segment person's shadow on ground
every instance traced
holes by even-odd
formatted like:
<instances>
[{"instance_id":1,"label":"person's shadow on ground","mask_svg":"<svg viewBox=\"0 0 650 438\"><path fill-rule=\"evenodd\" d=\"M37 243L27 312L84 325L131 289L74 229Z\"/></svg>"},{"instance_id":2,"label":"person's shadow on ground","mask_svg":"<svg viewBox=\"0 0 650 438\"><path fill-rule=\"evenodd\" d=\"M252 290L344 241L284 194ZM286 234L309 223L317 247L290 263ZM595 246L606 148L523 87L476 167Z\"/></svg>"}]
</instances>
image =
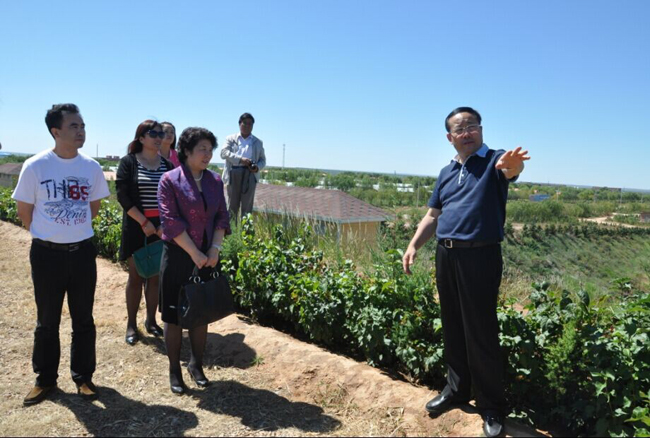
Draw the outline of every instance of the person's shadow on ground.
<instances>
[{"instance_id":1,"label":"person's shadow on ground","mask_svg":"<svg viewBox=\"0 0 650 438\"><path fill-rule=\"evenodd\" d=\"M257 354L255 350L247 345L244 341L246 335L239 333L231 333L226 335L222 335L215 333L208 333L204 358L204 366L232 367L242 369L246 369L252 366Z\"/></svg>"},{"instance_id":2,"label":"person's shadow on ground","mask_svg":"<svg viewBox=\"0 0 650 438\"><path fill-rule=\"evenodd\" d=\"M218 367L232 367L241 369L245 369L250 367L256 357L256 351L244 343L245 335L240 333L232 333L225 335L208 332L204 356L203 365L207 367L217 366ZM149 346L155 350L158 354L167 355L164 339L160 338L145 337L143 336L140 341L145 345ZM190 342L185 329L184 331L181 354L181 361L186 363L189 359L190 355Z\"/></svg>"},{"instance_id":3,"label":"person's shadow on ground","mask_svg":"<svg viewBox=\"0 0 650 438\"><path fill-rule=\"evenodd\" d=\"M198 417L194 414L174 407L159 405L149 405L125 397L111 387L98 387L99 399L94 403L83 400L76 394L60 393L51 400L71 410L92 436L182 436L187 430L195 428L198 424Z\"/></svg>"},{"instance_id":4,"label":"person's shadow on ground","mask_svg":"<svg viewBox=\"0 0 650 438\"><path fill-rule=\"evenodd\" d=\"M333 431L341 426L340 421L323 413L323 409L317 406L302 402L293 402L270 391L266 390L251 388L238 382L230 380L213 382L201 395L197 395L200 400L197 407L215 413L241 418L241 423L254 430L275 431L286 428L294 427L304 432L312 432L325 434Z\"/></svg>"}]
</instances>

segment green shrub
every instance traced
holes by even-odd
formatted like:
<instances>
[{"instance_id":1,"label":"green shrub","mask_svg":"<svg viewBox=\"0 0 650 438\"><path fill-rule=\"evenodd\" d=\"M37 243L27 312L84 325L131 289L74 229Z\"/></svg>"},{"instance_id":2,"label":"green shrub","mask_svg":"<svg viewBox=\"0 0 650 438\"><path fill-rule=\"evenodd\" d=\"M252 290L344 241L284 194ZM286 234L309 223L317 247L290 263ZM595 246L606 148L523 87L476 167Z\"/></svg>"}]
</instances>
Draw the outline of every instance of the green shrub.
<instances>
[{"instance_id":1,"label":"green shrub","mask_svg":"<svg viewBox=\"0 0 650 438\"><path fill-rule=\"evenodd\" d=\"M7 221L18 225L22 224L20 220L17 215L16 202L11 198L12 190L8 188L0 188L0 220Z\"/></svg>"},{"instance_id":2,"label":"green shrub","mask_svg":"<svg viewBox=\"0 0 650 438\"><path fill-rule=\"evenodd\" d=\"M100 209L97 216L93 220L93 226L94 234L93 241L99 254L113 261L117 261L119 256L119 249L121 241L122 231L122 218L123 214L122 209L110 201L106 200L102 200Z\"/></svg>"},{"instance_id":3,"label":"green shrub","mask_svg":"<svg viewBox=\"0 0 650 438\"><path fill-rule=\"evenodd\" d=\"M318 342L340 351L364 357L368 363L401 371L426 383L441 383L444 378L443 346L439 307L434 298L435 284L431 275L404 276L401 272L401 252L389 250L372 268L360 273L350 261L332 267L323 260L322 253L310 245L309 227L290 237L277 225L273 239L258 239L250 220L245 219L242 229L243 251L238 255L240 268L235 273L236 300L250 314L268 321L279 321ZM517 416L528 419L536 425L566 424L575 434L601 434L626 435L643 434L648 412L647 393L650 386L648 343L650 299L647 294L631 293L618 305L600 300L593 304L586 292L550 291L547 284L535 284L525 315L506 305L499 308L500 337L504 355L508 398ZM587 225L572 228L573 232L588 236L599 228ZM535 225L527 228L532 238L542 236L541 228Z\"/></svg>"},{"instance_id":4,"label":"green shrub","mask_svg":"<svg viewBox=\"0 0 650 438\"><path fill-rule=\"evenodd\" d=\"M507 372L511 405L524 407L519 414L528 417L536 424L563 424L576 434L626 436L643 434L644 422L643 415L647 415L648 401L645 395L650 387L650 357L647 349L650 326L650 294L641 293L631 296L619 305L613 305L604 299L591 304L587 292L580 292L573 297L568 291L556 292L547 289L547 284L536 285L525 318L511 310L500 313L502 345L508 359Z\"/></svg>"}]
</instances>

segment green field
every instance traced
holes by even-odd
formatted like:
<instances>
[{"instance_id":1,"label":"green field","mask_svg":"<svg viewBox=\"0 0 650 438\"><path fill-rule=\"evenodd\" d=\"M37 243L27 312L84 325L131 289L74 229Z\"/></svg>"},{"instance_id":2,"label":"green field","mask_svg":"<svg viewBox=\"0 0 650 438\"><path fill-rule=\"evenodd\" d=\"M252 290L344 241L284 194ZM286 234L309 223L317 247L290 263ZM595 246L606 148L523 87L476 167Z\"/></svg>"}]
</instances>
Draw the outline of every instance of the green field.
<instances>
[{"instance_id":1,"label":"green field","mask_svg":"<svg viewBox=\"0 0 650 438\"><path fill-rule=\"evenodd\" d=\"M571 235L550 235L538 240L509 238L503 246L505 270L508 277L523 279L528 283L533 282L550 281L555 287L571 290L583 289L587 291L593 298L613 291L618 292L625 290L625 284L634 289L648 290L650 283L650 233L643 235L637 235L621 237L600 236L594 237L578 237Z\"/></svg>"}]
</instances>

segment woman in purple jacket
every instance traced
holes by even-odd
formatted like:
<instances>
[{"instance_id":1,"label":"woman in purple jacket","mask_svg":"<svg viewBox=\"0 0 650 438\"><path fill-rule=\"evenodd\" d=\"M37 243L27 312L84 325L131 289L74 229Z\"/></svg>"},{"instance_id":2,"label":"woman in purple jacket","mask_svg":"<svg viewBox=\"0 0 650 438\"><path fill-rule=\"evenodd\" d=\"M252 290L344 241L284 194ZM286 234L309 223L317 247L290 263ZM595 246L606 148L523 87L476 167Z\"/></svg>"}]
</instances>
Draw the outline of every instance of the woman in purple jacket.
<instances>
[{"instance_id":1,"label":"woman in purple jacket","mask_svg":"<svg viewBox=\"0 0 650 438\"><path fill-rule=\"evenodd\" d=\"M223 182L218 174L207 169L217 144L215 136L205 128L186 128L178 140L180 166L162 176L158 190L159 209L162 227L162 237L165 242L161 264L160 285L160 307L164 324L165 341L170 365L170 385L172 393L183 394L185 390L181 370L180 359L182 332L177 316L177 305L181 286L187 282L195 266L201 269L201 277L206 278L212 268L217 264L224 236L230 233L229 220L224 194ZM191 346L191 357L187 371L199 387L209 386L209 382L201 368L207 336L207 325L188 330Z\"/></svg>"}]
</instances>

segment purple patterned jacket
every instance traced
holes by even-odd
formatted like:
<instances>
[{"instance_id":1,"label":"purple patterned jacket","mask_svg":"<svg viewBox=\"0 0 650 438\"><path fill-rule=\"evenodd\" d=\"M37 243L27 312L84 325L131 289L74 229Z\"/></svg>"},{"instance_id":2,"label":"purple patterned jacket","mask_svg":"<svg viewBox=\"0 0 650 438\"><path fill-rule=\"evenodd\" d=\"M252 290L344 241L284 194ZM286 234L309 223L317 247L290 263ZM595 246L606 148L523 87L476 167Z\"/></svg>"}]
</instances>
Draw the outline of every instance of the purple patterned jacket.
<instances>
[{"instance_id":1,"label":"purple patterned jacket","mask_svg":"<svg viewBox=\"0 0 650 438\"><path fill-rule=\"evenodd\" d=\"M206 169L202 181L202 189L207 205L206 212L201 195L190 171L186 166L182 165L162 175L158 189L158 204L163 233L162 238L166 241L171 241L185 230L200 250L204 232L207 234L208 248L212 243L213 234L216 229L226 229L226 234L230 234L229 216L224 195L224 186L219 174Z\"/></svg>"}]
</instances>

